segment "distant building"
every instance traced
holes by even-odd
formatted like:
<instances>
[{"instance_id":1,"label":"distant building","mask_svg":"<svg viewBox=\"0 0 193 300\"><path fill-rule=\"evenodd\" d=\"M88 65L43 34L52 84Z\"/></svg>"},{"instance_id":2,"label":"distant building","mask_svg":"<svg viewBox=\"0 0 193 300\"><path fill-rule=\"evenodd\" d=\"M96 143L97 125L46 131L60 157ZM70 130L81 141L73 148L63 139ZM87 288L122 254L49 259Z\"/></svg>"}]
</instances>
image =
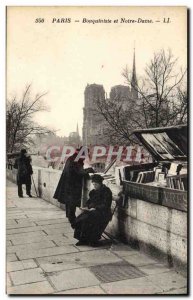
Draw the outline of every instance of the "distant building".
<instances>
[{"instance_id":1,"label":"distant building","mask_svg":"<svg viewBox=\"0 0 193 300\"><path fill-rule=\"evenodd\" d=\"M83 111L83 134L82 132L83 138L83 145L94 145L103 143L103 126L104 120L102 116L97 112L96 102L98 99L103 100L105 100L105 91L102 85L92 84L91 85L87 84L84 94L84 99L85 99Z\"/></svg>"},{"instance_id":2,"label":"distant building","mask_svg":"<svg viewBox=\"0 0 193 300\"><path fill-rule=\"evenodd\" d=\"M36 152L40 154L41 155L45 155L48 148L49 147L53 146L57 146L61 147L68 144L68 137L64 136L59 136L55 133L51 133L53 132L45 134L37 136L39 135L37 135L34 137L34 141L33 152L36 153Z\"/></svg>"},{"instance_id":3,"label":"distant building","mask_svg":"<svg viewBox=\"0 0 193 300\"><path fill-rule=\"evenodd\" d=\"M77 128L75 132L71 132L69 135L68 140L68 142L70 145L74 145L75 147L79 147L81 143L81 139L79 133L78 125L77 123Z\"/></svg>"},{"instance_id":4,"label":"distant building","mask_svg":"<svg viewBox=\"0 0 193 300\"><path fill-rule=\"evenodd\" d=\"M83 145L96 145L107 144L107 139L104 133L105 129L107 128L107 124L103 116L97 112L96 100L107 100L105 91L103 85L93 84L87 84L84 94L83 122L83 128L82 132L83 140ZM116 101L121 101L123 109L127 108L129 103L134 101L138 102L137 81L135 59L135 53L134 51L133 63L132 78L131 83L131 87L122 85L117 85L111 88L110 95L110 99Z\"/></svg>"}]
</instances>

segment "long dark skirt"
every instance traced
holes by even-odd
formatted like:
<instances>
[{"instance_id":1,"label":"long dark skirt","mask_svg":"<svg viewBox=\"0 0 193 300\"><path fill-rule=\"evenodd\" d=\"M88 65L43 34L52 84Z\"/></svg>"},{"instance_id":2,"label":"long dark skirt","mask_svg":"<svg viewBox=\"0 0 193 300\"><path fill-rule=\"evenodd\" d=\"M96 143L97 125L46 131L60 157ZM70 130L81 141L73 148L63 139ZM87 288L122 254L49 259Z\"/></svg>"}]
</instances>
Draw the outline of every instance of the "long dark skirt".
<instances>
[{"instance_id":1,"label":"long dark skirt","mask_svg":"<svg viewBox=\"0 0 193 300\"><path fill-rule=\"evenodd\" d=\"M78 239L80 241L91 242L96 242L100 239L102 234L106 227L110 219L108 214L104 217L101 213L101 212L100 212L96 210L92 211L86 211L79 215L76 219L75 225L74 238Z\"/></svg>"}]
</instances>

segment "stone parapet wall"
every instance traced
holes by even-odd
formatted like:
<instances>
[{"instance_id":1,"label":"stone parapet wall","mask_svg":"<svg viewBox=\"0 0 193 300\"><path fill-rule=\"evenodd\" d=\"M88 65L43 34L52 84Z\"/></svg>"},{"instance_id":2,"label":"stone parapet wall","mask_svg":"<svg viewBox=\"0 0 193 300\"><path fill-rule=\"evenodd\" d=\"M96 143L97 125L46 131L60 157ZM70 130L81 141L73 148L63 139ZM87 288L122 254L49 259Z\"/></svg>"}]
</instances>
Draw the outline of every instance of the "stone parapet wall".
<instances>
[{"instance_id":1,"label":"stone parapet wall","mask_svg":"<svg viewBox=\"0 0 193 300\"><path fill-rule=\"evenodd\" d=\"M45 200L59 207L60 207L60 203L55 199L53 197L56 188L60 177L61 175L61 171L57 170L53 170L52 168L41 168L34 166L33 166L32 187L32 195L40 197ZM16 183L16 178L17 170L15 169L7 169L7 178L12 181Z\"/></svg>"},{"instance_id":2,"label":"stone parapet wall","mask_svg":"<svg viewBox=\"0 0 193 300\"><path fill-rule=\"evenodd\" d=\"M170 265L181 269L185 269L187 264L187 213L179 210L173 209L141 200L132 198L128 198L128 207L124 209L120 208L117 215L119 229L118 231L122 239L135 246L139 249L153 255L163 259Z\"/></svg>"}]
</instances>

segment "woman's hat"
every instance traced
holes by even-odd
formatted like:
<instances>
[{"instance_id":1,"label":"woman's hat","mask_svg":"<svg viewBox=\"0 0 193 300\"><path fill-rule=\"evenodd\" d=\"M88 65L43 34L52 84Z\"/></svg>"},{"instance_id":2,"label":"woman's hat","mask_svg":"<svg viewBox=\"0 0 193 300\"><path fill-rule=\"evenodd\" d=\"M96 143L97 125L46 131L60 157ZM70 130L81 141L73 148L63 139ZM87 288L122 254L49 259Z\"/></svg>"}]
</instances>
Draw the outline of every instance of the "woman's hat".
<instances>
[{"instance_id":1,"label":"woman's hat","mask_svg":"<svg viewBox=\"0 0 193 300\"><path fill-rule=\"evenodd\" d=\"M104 179L101 175L97 174L95 174L92 176L91 177L92 182L101 183L102 183Z\"/></svg>"}]
</instances>

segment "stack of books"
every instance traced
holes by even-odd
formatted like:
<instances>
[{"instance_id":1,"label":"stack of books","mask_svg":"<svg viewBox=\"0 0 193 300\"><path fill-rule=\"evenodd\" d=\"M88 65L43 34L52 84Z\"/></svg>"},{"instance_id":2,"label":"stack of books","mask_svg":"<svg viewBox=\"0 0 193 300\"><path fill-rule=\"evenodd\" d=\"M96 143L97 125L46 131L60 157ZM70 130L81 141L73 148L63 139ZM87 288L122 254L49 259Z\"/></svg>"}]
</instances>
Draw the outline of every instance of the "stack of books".
<instances>
[{"instance_id":1,"label":"stack of books","mask_svg":"<svg viewBox=\"0 0 193 300\"><path fill-rule=\"evenodd\" d=\"M187 174L182 174L180 175L169 175L166 177L167 187L171 188L172 189L184 190L187 191Z\"/></svg>"},{"instance_id":2,"label":"stack of books","mask_svg":"<svg viewBox=\"0 0 193 300\"><path fill-rule=\"evenodd\" d=\"M142 172L139 172L138 175L136 182L139 183L146 183L153 182L155 178L155 172L153 171L146 171Z\"/></svg>"}]
</instances>

